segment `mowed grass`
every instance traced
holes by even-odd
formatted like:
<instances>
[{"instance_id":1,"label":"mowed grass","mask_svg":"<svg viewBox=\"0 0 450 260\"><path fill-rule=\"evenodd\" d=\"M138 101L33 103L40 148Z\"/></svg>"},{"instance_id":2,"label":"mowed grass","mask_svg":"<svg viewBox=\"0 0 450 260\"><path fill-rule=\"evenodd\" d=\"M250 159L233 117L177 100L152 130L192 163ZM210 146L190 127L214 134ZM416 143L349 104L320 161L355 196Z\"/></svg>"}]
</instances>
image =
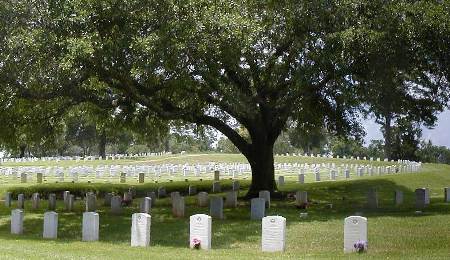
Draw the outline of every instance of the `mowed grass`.
<instances>
[{"instance_id":1,"label":"mowed grass","mask_svg":"<svg viewBox=\"0 0 450 260\"><path fill-rule=\"evenodd\" d=\"M169 199L158 200L152 210L151 248L130 248L131 213L138 211L139 199L130 207L126 208L121 216L109 215L109 208L101 207L98 211L100 218L100 242L81 242L81 219L84 206L83 201L79 200L73 213L65 212L62 203L58 201L59 224L58 239L54 241L42 240L43 216L48 202L41 200L41 210L31 210L31 202L27 201L25 208L24 235L10 235L10 209L0 204L0 258L7 259L197 259L274 259L325 258L420 259L448 259L450 255L450 203L444 203L443 187L450 186L450 166L445 165L425 164L423 172L356 178L352 176L352 180L327 181L316 183L309 179L307 184L297 184L294 176L286 178L286 185L279 188L286 195L297 190L306 190L312 205L306 210L295 209L294 199L273 200L267 215L280 215L287 218L287 247L285 253L261 253L261 221L250 221L249 202L239 199L239 207L235 209L225 209L225 220L213 219L212 251L207 252L188 249L189 225L189 215L200 213L208 214L209 209L196 207L196 197L186 197L186 217L179 219L172 217ZM365 255L351 254L343 254L343 218L359 213L368 218L368 234L369 250ZM414 189L419 187L429 187L431 191L431 205L419 215L415 214L414 199ZM366 193L371 188L376 188L379 193L379 210L369 210L366 206ZM405 203L397 208L393 203L393 193L397 188L405 192ZM309 215L307 219L301 219L298 213L307 211ZM211 160L209 154L196 157L206 161ZM244 195L246 190L242 190L240 195ZM283 157L284 161L291 157Z\"/></svg>"}]
</instances>

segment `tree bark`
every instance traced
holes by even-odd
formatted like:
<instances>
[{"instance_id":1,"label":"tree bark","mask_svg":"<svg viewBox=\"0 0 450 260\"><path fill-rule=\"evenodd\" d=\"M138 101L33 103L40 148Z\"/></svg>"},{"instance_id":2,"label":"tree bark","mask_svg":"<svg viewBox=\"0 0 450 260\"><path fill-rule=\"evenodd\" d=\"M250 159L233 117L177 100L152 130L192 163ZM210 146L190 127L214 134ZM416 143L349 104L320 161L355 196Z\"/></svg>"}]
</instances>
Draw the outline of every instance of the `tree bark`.
<instances>
[{"instance_id":1,"label":"tree bark","mask_svg":"<svg viewBox=\"0 0 450 260\"><path fill-rule=\"evenodd\" d=\"M19 146L20 154L19 156L20 158L24 158L25 156L26 148L27 146L22 144L22 145Z\"/></svg>"},{"instance_id":2,"label":"tree bark","mask_svg":"<svg viewBox=\"0 0 450 260\"><path fill-rule=\"evenodd\" d=\"M392 147L392 125L391 127L392 116L389 114L385 116L384 130L385 148L384 146L385 152L385 158L390 159L391 159Z\"/></svg>"},{"instance_id":3,"label":"tree bark","mask_svg":"<svg viewBox=\"0 0 450 260\"><path fill-rule=\"evenodd\" d=\"M259 197L259 191L266 190L270 191L272 193L276 190L276 186L274 172L275 174L274 165L273 144L265 143L259 143L257 144L251 144L252 148L250 152L246 157L251 167L252 173L252 178L250 187L246 197L249 198Z\"/></svg>"},{"instance_id":4,"label":"tree bark","mask_svg":"<svg viewBox=\"0 0 450 260\"><path fill-rule=\"evenodd\" d=\"M99 143L99 155L102 159L106 159L106 145L107 141L106 132L104 128L101 131Z\"/></svg>"}]
</instances>

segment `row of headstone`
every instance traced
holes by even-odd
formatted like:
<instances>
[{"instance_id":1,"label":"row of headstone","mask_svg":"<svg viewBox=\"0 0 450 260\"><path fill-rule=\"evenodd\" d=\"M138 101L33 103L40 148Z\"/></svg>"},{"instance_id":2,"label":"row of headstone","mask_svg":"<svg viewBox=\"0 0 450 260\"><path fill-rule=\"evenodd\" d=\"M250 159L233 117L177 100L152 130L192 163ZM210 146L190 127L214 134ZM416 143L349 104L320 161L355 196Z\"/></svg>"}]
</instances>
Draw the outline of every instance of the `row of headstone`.
<instances>
[{"instance_id":1,"label":"row of headstone","mask_svg":"<svg viewBox=\"0 0 450 260\"><path fill-rule=\"evenodd\" d=\"M286 245L286 218L279 216L268 216L262 218L261 247L263 252L280 252L285 251ZM212 217L204 214L197 214L190 216L190 226L189 231L190 247L209 251L212 247ZM344 221L344 252L351 252L355 251L355 243L362 242L367 245L367 219L359 216L349 216ZM151 217L148 213L135 213L132 215L131 238L131 247L146 247L150 246ZM94 212L84 212L82 220L82 241L99 241L99 214ZM57 239L58 229L58 213L50 211L44 214L43 234L43 238L50 239ZM11 234L19 235L23 233L23 228L24 212L20 209L14 209L11 214ZM257 198L261 201L263 199Z\"/></svg>"},{"instance_id":2,"label":"row of headstone","mask_svg":"<svg viewBox=\"0 0 450 260\"><path fill-rule=\"evenodd\" d=\"M213 181L220 181L221 172L216 169L221 169L225 175L231 175L235 178L235 172L249 174L251 170L250 164L235 163L227 164L217 163L210 163L205 165L198 164L190 167L189 164L179 165L170 164L162 165L100 165L95 168L92 166L78 166L65 168L57 166L53 167L32 166L26 167L22 166L18 167L0 167L0 175L6 175L10 176L15 174L20 175L21 182L27 182L27 172L32 176L36 176L36 181L41 184L44 176L48 176L55 175L61 183L64 181L64 173L67 172L72 176L72 182L78 182L78 175L86 177L95 172L95 178L112 178L120 173L120 182L125 183L128 176L135 179L140 183L144 183L146 176L152 173L159 178L164 172L172 176L182 168L183 176L187 177L189 171L193 171L196 177L201 173L209 173L214 170ZM357 176L362 176L366 173L371 175L375 175L375 170L380 175L385 173L408 172L418 172L421 168L421 163L405 161L399 161L397 165L389 166L377 166L367 165L362 167L354 164L346 165L342 164L344 171L354 169ZM290 172L300 169L300 173L305 174L307 169L312 169L316 179L320 180L320 166L330 170L330 180L335 180L341 168L336 169L336 163L307 164L291 163L279 163L274 164L275 170L281 170ZM345 172L345 176L349 179L349 173ZM280 185L283 186L283 180L279 181Z\"/></svg>"},{"instance_id":3,"label":"row of headstone","mask_svg":"<svg viewBox=\"0 0 450 260\"><path fill-rule=\"evenodd\" d=\"M87 156L83 157L77 156L68 156L46 157L31 157L13 158L15 157L7 158L0 158L0 164L5 163L14 163L35 162L41 161L44 162L53 161L57 162L64 161L91 161L100 160L98 161L107 160L115 160L135 158L144 157L151 157L156 156L169 155L173 152L157 152L159 153L151 152L146 153L130 154L113 154L107 155L104 160L102 156Z\"/></svg>"}]
</instances>

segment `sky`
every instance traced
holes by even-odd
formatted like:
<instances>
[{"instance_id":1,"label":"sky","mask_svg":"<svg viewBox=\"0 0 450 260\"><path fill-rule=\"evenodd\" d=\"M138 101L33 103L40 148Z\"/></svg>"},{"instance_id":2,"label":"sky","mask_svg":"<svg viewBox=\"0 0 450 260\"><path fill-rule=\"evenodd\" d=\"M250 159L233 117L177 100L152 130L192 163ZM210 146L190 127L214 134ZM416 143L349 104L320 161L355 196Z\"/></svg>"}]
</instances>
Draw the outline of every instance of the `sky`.
<instances>
[{"instance_id":1,"label":"sky","mask_svg":"<svg viewBox=\"0 0 450 260\"><path fill-rule=\"evenodd\" d=\"M433 129L429 129L423 128L422 139L427 140L431 140L434 145L443 146L450 148L450 111L446 110L438 116L438 121L436 125ZM366 134L365 140L366 144L370 143L370 140L379 139L383 139L380 130L380 126L372 120L365 120L363 124L365 127L367 135Z\"/></svg>"}]
</instances>

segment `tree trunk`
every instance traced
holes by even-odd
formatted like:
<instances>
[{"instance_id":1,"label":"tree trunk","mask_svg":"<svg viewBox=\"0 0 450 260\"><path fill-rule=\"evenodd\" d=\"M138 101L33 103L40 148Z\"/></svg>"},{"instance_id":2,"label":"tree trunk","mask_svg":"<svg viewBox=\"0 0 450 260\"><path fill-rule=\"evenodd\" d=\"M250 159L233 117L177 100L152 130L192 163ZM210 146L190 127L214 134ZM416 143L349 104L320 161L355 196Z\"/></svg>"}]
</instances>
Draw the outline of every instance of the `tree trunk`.
<instances>
[{"instance_id":1,"label":"tree trunk","mask_svg":"<svg viewBox=\"0 0 450 260\"><path fill-rule=\"evenodd\" d=\"M23 158L25 157L26 148L26 145L23 145L23 144L19 146L20 154L21 155L18 157Z\"/></svg>"},{"instance_id":2,"label":"tree trunk","mask_svg":"<svg viewBox=\"0 0 450 260\"><path fill-rule=\"evenodd\" d=\"M102 129L101 132L99 143L99 155L102 159L106 159L106 146L107 140L106 133L105 129Z\"/></svg>"},{"instance_id":3,"label":"tree trunk","mask_svg":"<svg viewBox=\"0 0 450 260\"><path fill-rule=\"evenodd\" d=\"M252 172L252 176L251 185L246 197L251 198L258 197L261 190L269 190L272 194L276 189L274 165L273 144L264 144L259 143L258 145L253 144L250 154L246 156L250 164Z\"/></svg>"},{"instance_id":4,"label":"tree trunk","mask_svg":"<svg viewBox=\"0 0 450 260\"><path fill-rule=\"evenodd\" d=\"M389 114L385 116L384 130L385 148L384 146L385 152L385 158L390 159L391 159L392 137L392 129L391 124L392 118L390 114Z\"/></svg>"}]
</instances>

